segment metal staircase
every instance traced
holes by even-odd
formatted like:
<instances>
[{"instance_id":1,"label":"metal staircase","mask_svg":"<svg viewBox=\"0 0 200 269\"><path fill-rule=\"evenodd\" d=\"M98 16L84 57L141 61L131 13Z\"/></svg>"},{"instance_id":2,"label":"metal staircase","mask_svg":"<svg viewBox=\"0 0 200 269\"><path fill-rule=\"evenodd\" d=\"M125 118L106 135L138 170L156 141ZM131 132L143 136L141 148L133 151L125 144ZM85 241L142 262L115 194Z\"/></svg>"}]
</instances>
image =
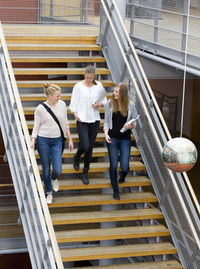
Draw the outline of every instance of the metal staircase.
<instances>
[{"instance_id":1,"label":"metal staircase","mask_svg":"<svg viewBox=\"0 0 200 269\"><path fill-rule=\"evenodd\" d=\"M199 219L189 194L180 174L170 173L163 165L161 154L161 149L167 140L163 126L162 118L157 110L156 102L151 94L148 83L143 75L131 44L124 31L123 26L116 8L111 1L106 1L103 6L106 16L102 18L104 21L98 41L102 47L96 45L96 38L84 38L68 36L60 37L59 41L62 45L56 43L53 37L43 36L42 41L36 36L30 36L23 42L23 36L15 40L13 36L6 39L13 67L13 73L5 43L3 37L1 59L2 79L1 96L6 97L1 100L0 121L9 164L11 168L14 185L27 243L33 268L71 268L75 267L88 268L92 267L97 268L166 268L199 268L199 243L198 239L199 229ZM35 107L45 98L42 87L44 81L51 81L61 86L63 99L68 103L73 85L82 78L84 66L91 62L96 65L99 78L108 92L113 85L121 79L129 85L131 98L136 102L141 118L134 132L134 138L131 155L131 170L126 182L120 185L121 193L121 201L113 200L108 175L108 160L103 133L99 133L97 138L89 176L90 184L86 186L82 184L79 174L72 167L72 154L66 148L63 155L63 175L60 181L60 191L55 196L53 204L47 207L39 174L41 170L37 152L31 151L29 133L33 125L33 115ZM69 115L73 141L78 142L73 116ZM42 229L38 234L36 227L40 221ZM98 54L101 49L105 58ZM36 249L42 239L41 247ZM77 40L81 41L81 45L77 45ZM22 149L18 150L19 145L23 145Z\"/></svg>"}]
</instances>

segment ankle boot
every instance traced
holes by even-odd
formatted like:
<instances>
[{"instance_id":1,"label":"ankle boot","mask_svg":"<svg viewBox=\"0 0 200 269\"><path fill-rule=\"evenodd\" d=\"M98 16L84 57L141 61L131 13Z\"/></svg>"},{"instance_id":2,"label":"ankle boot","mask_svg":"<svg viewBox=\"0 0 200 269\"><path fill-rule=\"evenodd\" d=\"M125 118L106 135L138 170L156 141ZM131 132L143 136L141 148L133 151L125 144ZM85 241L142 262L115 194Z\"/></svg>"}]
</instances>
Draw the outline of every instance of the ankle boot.
<instances>
[{"instance_id":1,"label":"ankle boot","mask_svg":"<svg viewBox=\"0 0 200 269\"><path fill-rule=\"evenodd\" d=\"M118 200L120 200L120 197L119 192L114 192L113 195L113 199Z\"/></svg>"},{"instance_id":2,"label":"ankle boot","mask_svg":"<svg viewBox=\"0 0 200 269\"><path fill-rule=\"evenodd\" d=\"M118 183L124 183L125 182L126 174L127 176L128 172L121 171L120 174L120 176L118 180Z\"/></svg>"},{"instance_id":3,"label":"ankle boot","mask_svg":"<svg viewBox=\"0 0 200 269\"><path fill-rule=\"evenodd\" d=\"M80 168L80 157L77 156L77 154L75 154L73 160L73 166L75 170L79 170Z\"/></svg>"},{"instance_id":4,"label":"ankle boot","mask_svg":"<svg viewBox=\"0 0 200 269\"><path fill-rule=\"evenodd\" d=\"M83 184L87 185L88 184L89 184L88 174L88 170L83 169L82 180Z\"/></svg>"}]
</instances>

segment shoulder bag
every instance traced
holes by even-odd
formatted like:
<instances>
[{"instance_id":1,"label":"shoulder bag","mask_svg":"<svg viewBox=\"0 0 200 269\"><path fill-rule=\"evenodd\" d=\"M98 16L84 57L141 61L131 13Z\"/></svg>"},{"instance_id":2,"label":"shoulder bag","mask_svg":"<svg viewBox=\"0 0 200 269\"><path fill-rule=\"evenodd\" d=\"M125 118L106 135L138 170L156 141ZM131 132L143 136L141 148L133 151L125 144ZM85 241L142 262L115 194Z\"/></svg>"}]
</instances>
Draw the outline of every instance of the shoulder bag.
<instances>
[{"instance_id":1,"label":"shoulder bag","mask_svg":"<svg viewBox=\"0 0 200 269\"><path fill-rule=\"evenodd\" d=\"M42 104L51 115L58 125L59 126L62 138L62 153L65 147L65 143L66 139L65 137L59 121L49 106L48 106L44 103L42 103Z\"/></svg>"}]
</instances>

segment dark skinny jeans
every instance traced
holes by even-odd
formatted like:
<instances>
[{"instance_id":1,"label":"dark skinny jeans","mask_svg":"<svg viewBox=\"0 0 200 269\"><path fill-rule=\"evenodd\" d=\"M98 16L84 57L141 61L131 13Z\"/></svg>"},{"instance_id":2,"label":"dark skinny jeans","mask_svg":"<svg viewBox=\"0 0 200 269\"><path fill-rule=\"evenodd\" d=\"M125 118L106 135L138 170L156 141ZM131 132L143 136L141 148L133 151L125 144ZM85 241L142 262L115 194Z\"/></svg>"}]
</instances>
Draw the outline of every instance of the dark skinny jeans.
<instances>
[{"instance_id":1,"label":"dark skinny jeans","mask_svg":"<svg viewBox=\"0 0 200 269\"><path fill-rule=\"evenodd\" d=\"M77 130L80 141L76 155L78 159L83 153L84 155L84 171L88 171L89 169L92 156L92 153L93 149L97 134L99 130L100 121L97 121L93 123L80 122L76 121L77 126Z\"/></svg>"}]
</instances>

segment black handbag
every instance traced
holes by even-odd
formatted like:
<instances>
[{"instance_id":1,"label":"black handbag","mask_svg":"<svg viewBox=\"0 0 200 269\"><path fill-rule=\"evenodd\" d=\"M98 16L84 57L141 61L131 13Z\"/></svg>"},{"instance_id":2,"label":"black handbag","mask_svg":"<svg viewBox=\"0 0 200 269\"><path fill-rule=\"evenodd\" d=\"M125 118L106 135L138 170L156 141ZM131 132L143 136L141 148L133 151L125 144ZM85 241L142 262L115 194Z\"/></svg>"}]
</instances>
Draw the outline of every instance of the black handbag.
<instances>
[{"instance_id":1,"label":"black handbag","mask_svg":"<svg viewBox=\"0 0 200 269\"><path fill-rule=\"evenodd\" d=\"M62 153L65 147L66 137L64 135L62 128L61 128L59 120L57 118L49 106L48 106L44 103L42 103L42 104L51 115L58 125L59 126L62 138Z\"/></svg>"}]
</instances>

